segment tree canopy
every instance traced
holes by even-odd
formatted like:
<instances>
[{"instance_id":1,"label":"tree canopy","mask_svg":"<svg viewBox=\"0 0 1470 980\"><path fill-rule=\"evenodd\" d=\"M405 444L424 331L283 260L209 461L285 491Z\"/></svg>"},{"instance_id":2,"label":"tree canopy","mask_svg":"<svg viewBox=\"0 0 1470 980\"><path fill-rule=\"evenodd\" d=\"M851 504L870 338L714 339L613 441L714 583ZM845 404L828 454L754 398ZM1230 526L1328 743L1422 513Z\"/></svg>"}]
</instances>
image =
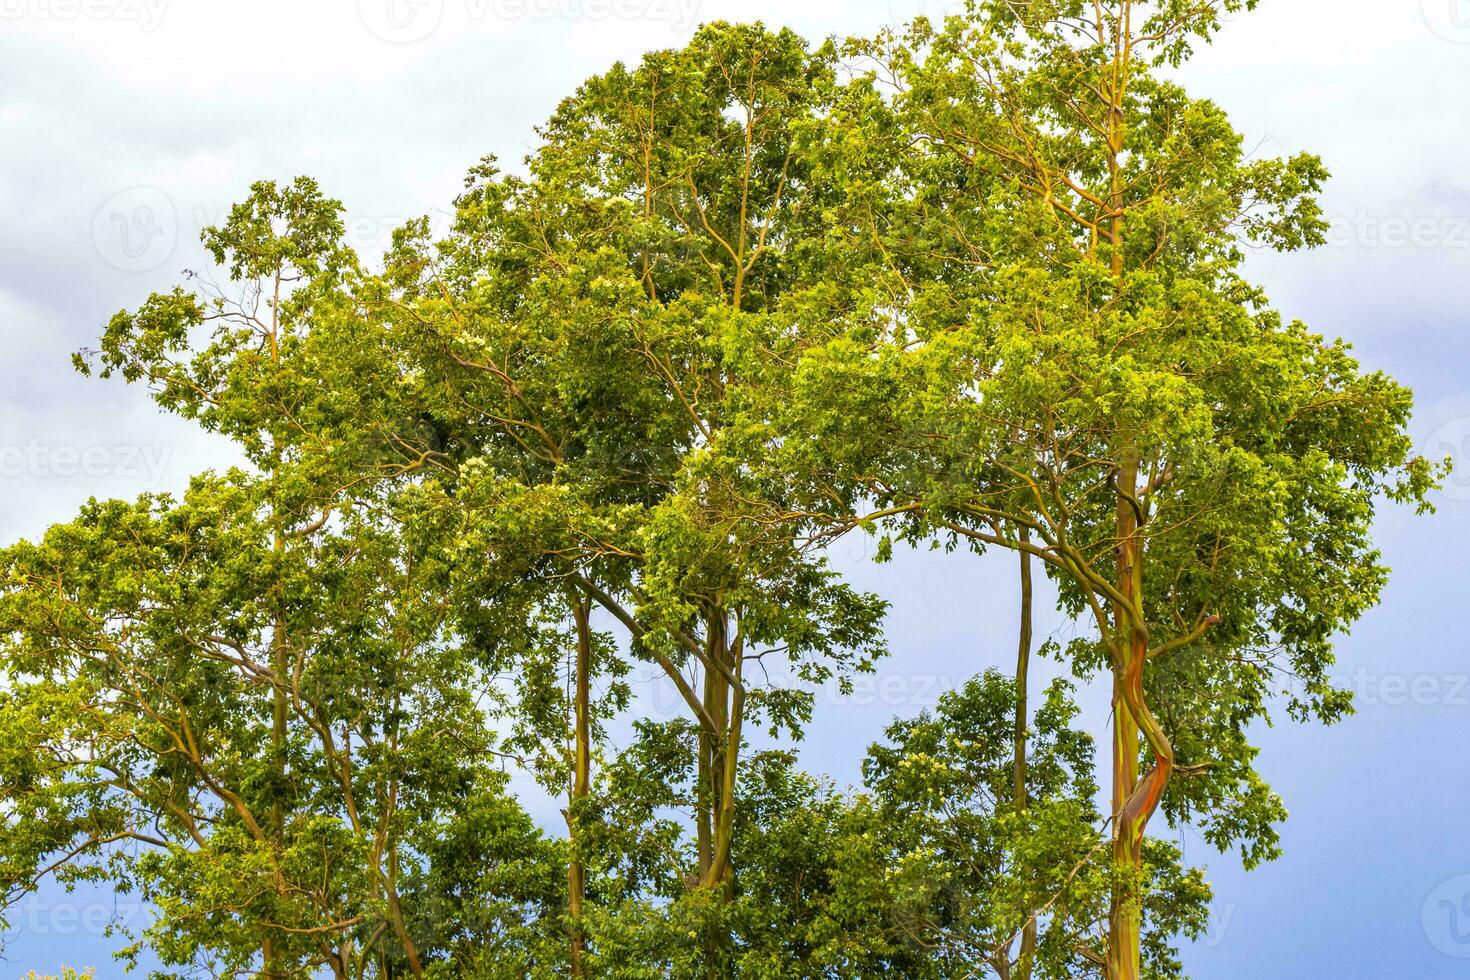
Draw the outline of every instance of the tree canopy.
<instances>
[{"instance_id":1,"label":"tree canopy","mask_svg":"<svg viewBox=\"0 0 1470 980\"><path fill-rule=\"evenodd\" d=\"M1170 72L1248 1L974 2L961 15L819 46L762 25L707 24L688 44L594 76L556 109L520 174L485 159L470 170L447 229L409 221L380 262L346 246L341 206L309 179L256 185L203 240L219 266L114 317L78 368L144 386L160 406L234 443L241 467L196 475L184 493L88 503L74 520L0 551L0 881L14 904L51 879L134 891L158 913L119 953L160 961L158 976L849 978L1182 977L1176 942L1205 930L1210 887L1156 829L1188 825L1250 867L1279 856L1284 803L1258 774L1251 729L1274 710L1331 724L1352 706L1329 682L1334 640L1377 602L1388 575L1371 533L1385 501L1424 509L1443 468L1410 451L1411 393L1334 341L1282 316L1242 269L1248 245L1289 251L1321 243L1323 164L1312 155L1254 159L1221 108L1180 88ZM1016 569L1022 624L1012 675L981 650L931 712L893 720L849 788L797 765L820 685L844 687L887 657L886 597L853 588L829 553L844 535L872 535L881 561L902 545L967 551ZM1032 641L1033 568L1049 576L1075 640ZM1111 689L1111 730L1098 739L1077 727L1076 685ZM645 717L629 683L649 670L678 693L677 717ZM532 821L513 772L564 801L561 826ZM1028 664L1052 657L1073 678L1030 692Z\"/></svg>"}]
</instances>

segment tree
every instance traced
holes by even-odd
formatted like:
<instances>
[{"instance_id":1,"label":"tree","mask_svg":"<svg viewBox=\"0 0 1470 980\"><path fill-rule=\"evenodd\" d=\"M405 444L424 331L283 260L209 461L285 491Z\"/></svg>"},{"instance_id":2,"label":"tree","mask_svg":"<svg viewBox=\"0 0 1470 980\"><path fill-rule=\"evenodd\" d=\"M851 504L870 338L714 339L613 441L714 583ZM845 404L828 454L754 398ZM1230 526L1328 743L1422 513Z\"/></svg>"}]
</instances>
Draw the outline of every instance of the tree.
<instances>
[{"instance_id":1,"label":"tree","mask_svg":"<svg viewBox=\"0 0 1470 980\"><path fill-rule=\"evenodd\" d=\"M77 520L1 554L0 633L8 676L6 801L20 817L5 829L6 884L19 894L50 870L66 881L104 879L141 892L161 913L144 937L167 963L287 976L329 967L337 977L424 972L441 956L427 911L406 907L405 881L428 903L448 874L426 862L471 820L499 819L501 851L481 848L480 894L489 904L474 921L528 939L533 922L562 912L532 868L554 866L558 856L508 798L486 712L487 664L457 635L446 543L458 529L430 489L405 479L404 432L413 433L385 384L369 409L355 372L397 374L359 341L355 258L341 246L340 207L300 180L286 189L263 183L206 240L237 286L232 296L204 280L205 297L177 289L113 319L97 356L104 372L148 383L160 403L235 441L253 470L198 476L181 502L161 496L90 504ZM497 874L500 862L524 866L514 874Z\"/></svg>"},{"instance_id":2,"label":"tree","mask_svg":"<svg viewBox=\"0 0 1470 980\"><path fill-rule=\"evenodd\" d=\"M184 496L90 503L75 520L0 552L1 879L12 902L48 874L136 889L162 913L141 937L172 967L274 976L699 977L1177 977L1172 936L1199 931L1208 890L1149 829L1158 810L1253 864L1275 856L1282 803L1256 773L1248 729L1283 695L1291 715L1335 721L1351 704L1327 682L1333 639L1376 601L1387 575L1370 535L1382 499L1424 507L1438 468L1410 454L1408 391L1276 310L1240 270L1246 244L1289 250L1320 242L1322 163L1310 156L1254 161L1221 110L1167 77L1243 0L974 0L965 15L816 50L789 32L713 23L689 43L592 78L551 117L523 178L476 166L441 238L421 219L401 228L379 274L344 245L340 207L308 180L259 184L205 239L228 284L203 275L115 317L79 366L147 385L160 405L233 442L243 468L198 476ZM798 771L787 748L812 721L812 686L868 669L883 652L884 599L850 588L827 562L826 545L856 529L895 543L1017 552L1023 618L1014 679L979 677L869 751L863 792L847 794ZM1032 575L1049 574L1079 638L1041 651L1112 683L1111 808L1097 813L1090 741L1076 731L1065 685L1030 705ZM682 718L636 721L634 744L614 753L604 730L632 704L626 677L641 660L678 690ZM508 792L510 761L566 797L566 842L545 839Z\"/></svg>"},{"instance_id":3,"label":"tree","mask_svg":"<svg viewBox=\"0 0 1470 980\"><path fill-rule=\"evenodd\" d=\"M897 127L894 209L869 227L889 252L893 315L806 356L784 443L825 449L815 467L805 455L782 459L828 499L819 520L834 533L884 520L893 535L1018 550L1040 561L1058 583L1068 612L1088 617L1097 635L1070 650L1079 674L1105 668L1114 681L1113 864L1119 872L1106 955L1111 980L1139 977L1146 828L1157 808L1197 821L1217 846L1241 845L1248 865L1275 855L1281 804L1254 772L1246 730L1289 675L1301 683L1291 713L1335 720L1348 704L1326 681L1332 638L1375 602L1386 575L1369 538L1375 503L1384 496L1423 507L1435 468L1410 454L1408 392L1383 375L1363 372L1346 347L1283 320L1239 273L1246 242L1288 250L1320 242L1323 226L1314 197L1326 174L1315 157L1249 161L1222 111L1162 77L1242 4L1124 3L973 4L968 14L854 46L892 80Z\"/></svg>"},{"instance_id":4,"label":"tree","mask_svg":"<svg viewBox=\"0 0 1470 980\"><path fill-rule=\"evenodd\" d=\"M981 975L1062 978L1104 975L1099 935L1106 922L1113 873L1104 826L1096 811L1092 739L1072 727L1077 710L1065 681L1050 685L1025 737L1028 757L1023 796L1015 793L1015 709L1018 683L992 671L943 696L934 713L895 722L887 732L888 744L873 746L864 765L865 781L873 794L891 850L884 855L884 865L911 882L898 916L910 941L930 954L937 976ZM1149 977L1179 976L1170 943L1176 935L1198 936L1204 931L1210 894L1199 871L1183 869L1177 848L1152 840L1147 845L1149 874L1139 896L1147 921L1145 966ZM1036 938L1025 942L1030 926Z\"/></svg>"},{"instance_id":5,"label":"tree","mask_svg":"<svg viewBox=\"0 0 1470 980\"><path fill-rule=\"evenodd\" d=\"M787 308L785 296L816 288L814 246L832 189L812 178L833 151L834 130L818 126L837 89L830 50L812 53L791 33L718 24L703 28L687 48L649 55L637 69L620 66L586 84L548 123L526 179L504 178L489 163L473 172L448 239L432 243L423 224L402 236L391 259L383 301L395 346L416 356L410 375L438 429L453 433L454 501L470 514L490 553L514 536L544 558L535 573L562 590L583 634L591 600L623 627L636 655L658 665L696 722L699 778L692 814L698 842L687 886L723 893L730 887L740 748L752 720L794 733L808 716L809 693L749 682L747 665L780 657L807 684L867 665L881 650L878 629L882 603L844 587L794 524L752 521L785 492L780 481L752 481L744 454L760 449L745 429L739 394L749 384L770 384L811 330L826 331L808 299ZM570 822L574 838L591 787L589 687L596 665L579 654L575 680ZM568 891L579 908L586 881L576 842Z\"/></svg>"},{"instance_id":6,"label":"tree","mask_svg":"<svg viewBox=\"0 0 1470 980\"><path fill-rule=\"evenodd\" d=\"M426 873L424 848L477 807L516 813L491 752L492 738L465 674L464 650L446 638L441 564L423 550L432 537L413 527L386 529L352 510L283 554L274 549L268 485L238 475L197 478L185 500L94 503L73 524L54 527L38 545L16 545L0 559L7 590L0 602L0 632L9 637L4 666L14 682L6 693L6 802L18 816L3 835L8 886L28 889L49 865L63 881L104 880L138 892L159 911L143 936L167 964L245 970L268 948L268 968L289 976L326 966L338 977L366 976L381 960L398 959L419 976L432 949L420 949L401 883ZM555 861L524 818L498 859ZM292 635L288 674L275 672L273 630L280 623ZM519 893L502 927L523 925L525 903L546 893ZM284 746L277 742L275 698L287 693Z\"/></svg>"},{"instance_id":7,"label":"tree","mask_svg":"<svg viewBox=\"0 0 1470 980\"><path fill-rule=\"evenodd\" d=\"M604 769L595 852L604 856L602 901L590 920L597 967L617 977L698 977L705 973L700 951L687 941L710 914L717 914L733 940L723 976L747 980L780 978L1013 976L1022 966L1047 979L1102 976L1097 934L1105 929L1111 884L1109 842L1096 811L1092 740L1073 726L1076 711L1064 682L1050 686L1026 736L1030 759L1025 807L1013 798L1015 683L992 671L943 696L934 712L896 721L866 756L862 791L840 793L826 781L800 773L790 752L766 751L750 755L737 811L736 845L742 859L728 902L712 910L678 881L665 854L693 846L674 808L695 790L696 768L691 742L674 726L644 724L635 743ZM1180 933L1199 936L1205 927L1209 892L1199 872L1183 870L1177 848L1150 841L1151 874L1146 891L1146 960L1150 977L1180 976L1170 943ZM1017 949L1027 922L1037 923L1037 944Z\"/></svg>"}]
</instances>

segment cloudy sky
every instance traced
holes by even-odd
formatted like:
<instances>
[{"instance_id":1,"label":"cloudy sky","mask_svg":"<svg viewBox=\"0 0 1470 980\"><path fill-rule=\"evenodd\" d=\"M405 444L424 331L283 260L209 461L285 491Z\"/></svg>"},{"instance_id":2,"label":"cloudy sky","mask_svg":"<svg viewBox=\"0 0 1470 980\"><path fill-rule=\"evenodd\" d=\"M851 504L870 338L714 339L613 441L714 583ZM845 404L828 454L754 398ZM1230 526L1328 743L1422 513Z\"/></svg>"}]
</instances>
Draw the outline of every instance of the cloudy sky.
<instances>
[{"instance_id":1,"label":"cloudy sky","mask_svg":"<svg viewBox=\"0 0 1470 980\"><path fill-rule=\"evenodd\" d=\"M945 12L943 0L28 0L0 1L0 540L35 535L89 498L181 488L191 473L232 460L227 450L157 412L141 391L75 376L68 355L94 341L107 317L204 264L196 238L255 180L309 174L347 205L354 242L375 255L393 227L412 215L445 213L468 166L488 153L513 164L533 146L533 128L582 79L621 59L682 42L705 19L762 19L818 38ZM1286 314L1353 341L1367 364L1386 369L1419 393L1415 435L1429 453L1461 457L1463 468L1430 520L1385 511L1380 542L1396 573L1385 602L1341 646L1340 680L1359 692L1359 716L1331 730L1282 725L1261 732L1262 768L1292 809L1283 860L1248 875L1186 833L1188 857L1209 866L1219 899L1211 935L1184 953L1195 978L1462 978L1470 968L1470 673L1465 634L1470 567L1470 343L1463 326L1470 272L1470 0L1263 0L1261 11L1239 18L1183 73L1195 92L1217 99L1264 155L1309 149L1323 155L1335 175L1325 203L1336 224L1330 245L1306 255L1256 257L1253 269ZM854 541L840 557L858 580L893 597L892 661L852 698L823 697L817 737L804 747L806 765L852 780L860 746L890 718L931 705L937 691L1011 655L1014 615L1008 566L914 555L877 570ZM16 912L0 979L67 961L117 976L99 927L111 916L137 917L126 899L45 894ZM1089 721L1100 733L1106 723L1103 691L1086 691Z\"/></svg>"}]
</instances>

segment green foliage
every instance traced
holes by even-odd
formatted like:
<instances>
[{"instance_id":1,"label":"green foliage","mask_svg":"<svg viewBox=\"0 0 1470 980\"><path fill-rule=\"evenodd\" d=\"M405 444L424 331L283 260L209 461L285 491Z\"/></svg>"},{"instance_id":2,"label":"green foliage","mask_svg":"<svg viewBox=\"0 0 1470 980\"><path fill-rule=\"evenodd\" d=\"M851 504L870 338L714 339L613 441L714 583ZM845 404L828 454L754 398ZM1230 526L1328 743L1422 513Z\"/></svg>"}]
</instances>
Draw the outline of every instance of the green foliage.
<instances>
[{"instance_id":1,"label":"green foliage","mask_svg":"<svg viewBox=\"0 0 1470 980\"><path fill-rule=\"evenodd\" d=\"M1181 977L1174 942L1203 932L1210 889L1174 847L1146 834L1155 809L1251 865L1277 857L1284 804L1257 774L1249 729L1275 710L1332 723L1352 707L1328 682L1334 640L1376 603L1388 577L1371 530L1385 500L1423 509L1442 468L1410 452L1410 392L1358 363L1349 346L1282 317L1241 271L1247 246L1292 250L1321 243L1324 165L1312 155L1253 160L1220 106L1190 97L1168 74L1249 0L1124 2L974 0L962 15L821 47L761 25L707 24L688 44L594 76L556 109L521 177L483 161L470 172L446 235L408 222L376 272L344 243L343 208L308 179L257 185L204 240L226 283L201 274L114 317L77 367L145 386L160 406L235 444L242 469L198 475L183 495L88 503L75 519L0 551L0 884L9 905L52 877L134 891L158 913L120 955L154 954L170 976L221 974L542 978ZM794 754L822 684L842 688L885 656L885 600L844 583L825 549L852 531L874 535L883 561L896 543L1028 553L1052 576L1077 639L1052 653L1082 682L1105 674L1115 690L1111 811L1100 812L1094 748L1061 681L1029 712L1022 685L988 672L888 730L851 792L799 771ZM512 764L567 801L565 839L534 826L509 785ZM679 692L679 718L637 717L629 679L640 666Z\"/></svg>"},{"instance_id":2,"label":"green foliage","mask_svg":"<svg viewBox=\"0 0 1470 980\"><path fill-rule=\"evenodd\" d=\"M1092 742L1072 726L1076 711L1063 682L1049 688L1030 732L1029 806L1020 810L1011 798L1014 685L993 671L942 697L934 713L895 722L866 758L864 790L847 795L797 770L789 752L760 752L749 760L736 825L737 853L744 855L728 902L683 888L695 851L677 812L694 787L695 733L686 725L643 725L636 743L606 767L599 791L599 831L588 847L600 857L596 910L588 922L598 965L608 976L704 976L708 955L692 941L716 923L727 938L721 954L733 978L904 976L942 978L1015 968L1015 939L1033 913L1043 925L1034 975L1059 978L1102 975L1095 964L1113 882L1106 835L1096 810ZM1177 849L1156 842L1149 847L1145 904L1150 977L1180 976L1171 937L1203 934L1210 893L1199 872L1182 867Z\"/></svg>"},{"instance_id":3,"label":"green foliage","mask_svg":"<svg viewBox=\"0 0 1470 980\"><path fill-rule=\"evenodd\" d=\"M550 864L556 857L508 799L474 686L466 683L467 653L447 636L441 564L420 548L437 533L406 507L387 525L357 509L279 552L273 546L266 500L269 483L238 474L198 478L182 500L93 503L74 524L54 527L39 544L17 544L2 557L7 591L0 601L0 630L19 639L6 653L5 726L18 726L6 743L6 800L24 818L6 826L3 849L17 885L58 853L69 854L62 880L101 879L135 891L159 911L143 938L165 962L185 967L204 956L248 966L268 934L293 961L329 963L352 935L369 950L369 937L390 919L398 881L425 873L420 850L480 811L501 815L503 849L485 847L498 860ZM504 894L512 920L525 919L527 902L555 905L555 891L529 889L536 879L522 871L507 878ZM277 748L271 740L273 696L283 688L288 694L287 741ZM269 659L276 629L291 638L287 677L279 677Z\"/></svg>"},{"instance_id":4,"label":"green foliage","mask_svg":"<svg viewBox=\"0 0 1470 980\"><path fill-rule=\"evenodd\" d=\"M1135 4L1136 62L1112 48L1120 5L1066 4L981 4L969 15L852 45L897 80L896 127L906 136L890 210L871 227L893 258L885 280L901 313L876 334L856 331L805 353L786 401L777 471L803 475L815 500L841 495L831 528L863 527L920 542L1031 549L1059 585L1066 611L1091 623L1101 643L1078 646L1077 673L1140 665L1146 762L1167 751L1190 778L1171 780L1164 806L1172 818L1195 821L1220 848L1239 846L1248 865L1275 855L1282 804L1254 773L1247 728L1283 699L1291 716L1336 721L1350 706L1329 684L1333 641L1377 601L1387 574L1370 537L1374 513L1386 498L1423 508L1438 468L1414 456L1407 431L1412 396L1388 377L1362 370L1347 346L1282 318L1240 273L1246 244L1292 249L1319 243L1324 226L1315 196L1327 174L1315 157L1252 161L1222 111L1155 73L1154 62L1176 63L1230 5Z\"/></svg>"}]
</instances>

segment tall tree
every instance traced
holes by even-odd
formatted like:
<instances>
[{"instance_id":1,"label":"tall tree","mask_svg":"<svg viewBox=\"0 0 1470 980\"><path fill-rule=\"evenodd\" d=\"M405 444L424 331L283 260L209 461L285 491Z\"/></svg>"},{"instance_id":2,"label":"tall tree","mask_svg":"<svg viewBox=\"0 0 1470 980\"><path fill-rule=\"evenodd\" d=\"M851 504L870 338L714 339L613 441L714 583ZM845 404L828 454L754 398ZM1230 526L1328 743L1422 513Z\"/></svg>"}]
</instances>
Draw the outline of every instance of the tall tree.
<instances>
[{"instance_id":1,"label":"tall tree","mask_svg":"<svg viewBox=\"0 0 1470 980\"><path fill-rule=\"evenodd\" d=\"M504 178L488 163L473 174L449 238L434 243L423 225L403 235L391 260L384 303L395 347L414 352L413 383L455 448L455 502L473 514L490 552L498 535L539 538L545 581L559 581L580 624L590 599L624 629L637 655L656 664L696 723L699 776L692 817L698 835L693 864L678 875L699 890L729 889L741 746L753 719L795 732L807 716L810 692L752 683L747 666L783 657L799 680L813 684L868 663L879 651L880 601L845 588L794 526L746 519L783 492L779 481L750 479L744 455L758 448L745 427L741 391L787 369L789 354L827 326L806 304L786 308L785 296L816 286L810 253L832 190L811 176L834 152L832 131L819 125L837 89L831 50L813 53L795 35L720 24L703 28L689 45L591 79L550 121L526 179ZM577 710L572 822L588 792L592 728ZM586 705L592 670L578 670L572 704ZM587 876L573 862L568 889L578 904Z\"/></svg>"},{"instance_id":2,"label":"tall tree","mask_svg":"<svg viewBox=\"0 0 1470 980\"><path fill-rule=\"evenodd\" d=\"M972 3L968 14L853 46L893 87L895 205L868 226L889 255L890 316L805 356L778 467L809 473L820 522L836 531L885 519L892 534L1013 549L1035 557L1058 582L1066 609L1091 621L1097 637L1071 647L1078 671L1106 670L1114 682L1113 865L1118 877L1105 956L1113 980L1139 977L1146 829L1161 804L1176 818L1193 818L1217 846L1240 845L1248 865L1274 855L1281 804L1254 772L1246 728L1280 692L1294 713L1335 720L1348 703L1327 681L1332 638L1375 602L1386 573L1370 540L1372 513L1382 495L1423 507L1435 468L1410 453L1408 392L1381 374L1363 372L1346 347L1282 319L1239 271L1247 242L1287 250L1320 242L1323 226L1314 196L1326 174L1314 156L1252 161L1219 107L1190 97L1164 75L1243 3Z\"/></svg>"},{"instance_id":3,"label":"tall tree","mask_svg":"<svg viewBox=\"0 0 1470 980\"><path fill-rule=\"evenodd\" d=\"M6 839L7 884L24 893L47 867L68 880L98 876L140 889L163 913L145 936L166 962L184 967L210 961L279 977L329 967L337 977L425 972L431 954L414 936L424 919L405 908L403 881L424 877L424 842L452 831L462 812L512 815L481 701L485 665L453 630L445 546L457 528L425 488L381 479L413 472L401 448L419 424L398 414L393 385L362 383L397 373L397 361L363 345L356 259L342 244L341 207L304 179L286 187L260 183L205 240L229 278L225 287L204 276L112 319L99 351L79 360L148 385L162 405L233 441L251 470L199 477L181 502L164 497L89 505L78 520L4 552L3 624L11 717L47 719L11 743L6 798L23 814ZM504 837L517 859L551 862L553 854L527 822ZM522 892L501 924L514 929L546 896ZM133 864L118 846L130 841L150 849Z\"/></svg>"},{"instance_id":4,"label":"tall tree","mask_svg":"<svg viewBox=\"0 0 1470 980\"><path fill-rule=\"evenodd\" d=\"M813 172L833 135L815 128L837 90L831 50L813 53L792 33L718 24L703 29L685 49L652 54L636 69L617 68L587 83L551 120L532 170L541 193L575 200L600 220L582 245L603 261L605 299L629 309L623 349L641 358L641 387L658 393L681 421L675 468L661 474L668 491L641 526L640 561L630 597L651 630L636 625L647 650L659 649L701 729L698 875L704 887L727 885L738 757L748 708L766 709L778 727L800 721L801 699L749 692L744 665L769 654L764 646L784 647L798 665L811 653L839 657L845 645L867 658L877 605L834 584L820 557L809 556L787 527L770 530L743 520L747 497L763 498L772 490L743 478L742 390L807 339L799 311L787 308L787 296L811 283L812 265L805 255L832 190L813 181ZM807 680L821 680L829 670L817 659L806 661ZM683 682L676 675L688 665L700 674Z\"/></svg>"}]
</instances>

